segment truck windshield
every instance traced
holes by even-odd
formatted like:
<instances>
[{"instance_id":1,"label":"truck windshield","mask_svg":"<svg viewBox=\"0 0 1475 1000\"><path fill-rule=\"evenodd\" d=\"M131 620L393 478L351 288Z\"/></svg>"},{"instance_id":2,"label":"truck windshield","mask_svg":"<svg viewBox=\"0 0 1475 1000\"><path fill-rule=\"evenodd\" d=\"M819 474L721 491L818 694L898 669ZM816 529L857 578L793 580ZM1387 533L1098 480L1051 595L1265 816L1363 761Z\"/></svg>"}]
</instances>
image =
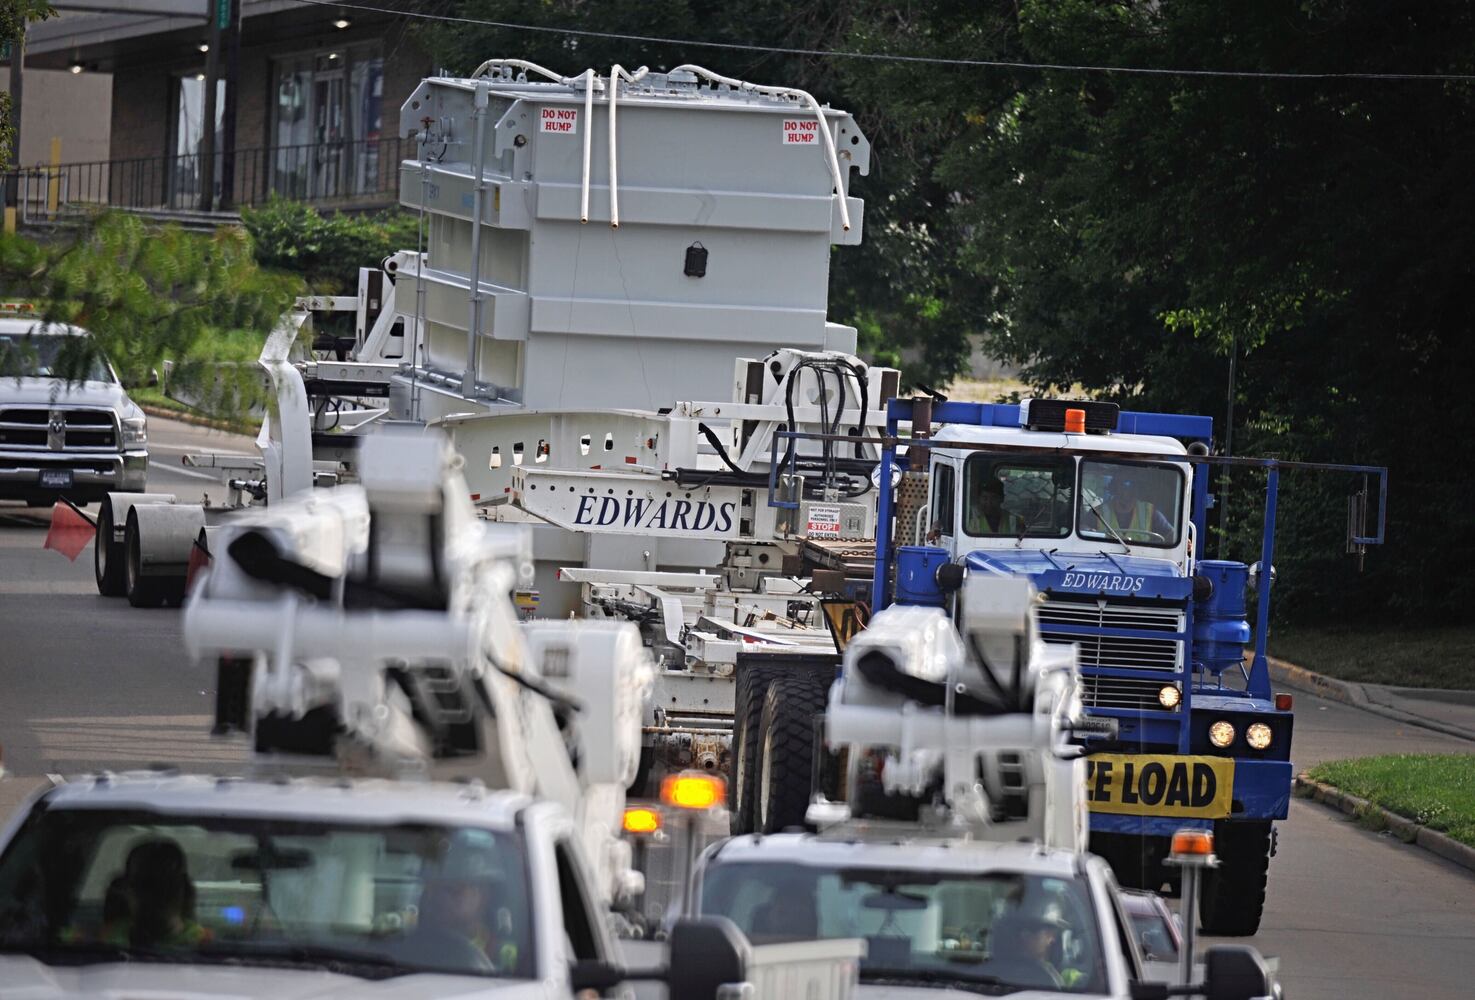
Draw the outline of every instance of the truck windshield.
<instances>
[{"instance_id":1,"label":"truck windshield","mask_svg":"<svg viewBox=\"0 0 1475 1000\"><path fill-rule=\"evenodd\" d=\"M1082 459L1078 521L1079 536L1092 540L1121 540L1132 545L1139 544L1156 547L1174 547L1180 542L1184 474L1178 466L1163 464Z\"/></svg>"},{"instance_id":2,"label":"truck windshield","mask_svg":"<svg viewBox=\"0 0 1475 1000\"><path fill-rule=\"evenodd\" d=\"M868 952L861 964L861 981L876 984L981 984L1000 994L1028 989L1102 994L1106 989L1099 932L1085 883L1074 877L1063 878L1008 871L978 873L916 871L862 867L829 869L807 864L735 861L708 866L701 889L701 912L731 918L756 945L796 940L866 938Z\"/></svg>"},{"instance_id":3,"label":"truck windshield","mask_svg":"<svg viewBox=\"0 0 1475 1000\"><path fill-rule=\"evenodd\" d=\"M49 378L113 382L113 376L102 356L87 337L60 335L30 335L0 334L0 377L33 378Z\"/></svg>"},{"instance_id":4,"label":"truck windshield","mask_svg":"<svg viewBox=\"0 0 1475 1000\"><path fill-rule=\"evenodd\" d=\"M1063 538L1071 531L1075 474L1074 458L1026 459L977 453L969 457L965 466L964 531L972 536Z\"/></svg>"},{"instance_id":5,"label":"truck windshield","mask_svg":"<svg viewBox=\"0 0 1475 1000\"><path fill-rule=\"evenodd\" d=\"M529 892L520 840L511 835L482 829L411 825L384 827L212 815L178 816L149 812L80 809L34 812L0 858L0 952L22 952L45 962L138 961L318 968L374 979L423 972L531 978L533 970Z\"/></svg>"}]
</instances>

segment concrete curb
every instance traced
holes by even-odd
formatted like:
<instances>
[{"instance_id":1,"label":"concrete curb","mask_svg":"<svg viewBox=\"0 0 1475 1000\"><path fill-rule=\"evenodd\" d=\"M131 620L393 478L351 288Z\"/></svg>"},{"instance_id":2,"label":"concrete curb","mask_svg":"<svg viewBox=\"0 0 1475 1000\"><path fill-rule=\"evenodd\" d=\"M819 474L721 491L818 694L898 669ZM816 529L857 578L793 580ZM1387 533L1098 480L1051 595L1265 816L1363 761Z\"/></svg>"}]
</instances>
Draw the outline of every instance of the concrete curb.
<instances>
[{"instance_id":1,"label":"concrete curb","mask_svg":"<svg viewBox=\"0 0 1475 1000\"><path fill-rule=\"evenodd\" d=\"M1276 682L1406 724L1423 728L1475 743L1475 731L1380 704L1371 700L1361 684L1332 678L1268 656L1271 678Z\"/></svg>"},{"instance_id":2,"label":"concrete curb","mask_svg":"<svg viewBox=\"0 0 1475 1000\"><path fill-rule=\"evenodd\" d=\"M1354 818L1375 817L1389 830L1403 842L1413 844L1469 871L1475 872L1475 849L1454 839L1368 801L1311 778L1303 773L1295 778L1294 789L1299 796L1311 799Z\"/></svg>"}]
</instances>

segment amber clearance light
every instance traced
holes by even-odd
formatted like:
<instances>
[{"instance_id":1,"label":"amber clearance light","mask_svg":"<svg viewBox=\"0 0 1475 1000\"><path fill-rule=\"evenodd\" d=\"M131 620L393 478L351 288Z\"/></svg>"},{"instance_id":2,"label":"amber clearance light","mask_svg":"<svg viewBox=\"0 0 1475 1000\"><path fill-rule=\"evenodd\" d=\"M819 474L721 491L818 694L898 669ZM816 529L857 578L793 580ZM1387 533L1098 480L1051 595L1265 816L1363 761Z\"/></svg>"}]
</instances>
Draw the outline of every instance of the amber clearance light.
<instances>
[{"instance_id":1,"label":"amber clearance light","mask_svg":"<svg viewBox=\"0 0 1475 1000\"><path fill-rule=\"evenodd\" d=\"M662 822L660 813L653 809L642 807L632 807L625 810L623 820L623 828L626 833L637 835L644 835L654 833L661 828Z\"/></svg>"},{"instance_id":2,"label":"amber clearance light","mask_svg":"<svg viewBox=\"0 0 1475 1000\"><path fill-rule=\"evenodd\" d=\"M709 809L725 801L726 793L724 780L714 775L700 772L684 772L667 776L661 783L661 799L666 805L687 810L702 810Z\"/></svg>"}]
</instances>

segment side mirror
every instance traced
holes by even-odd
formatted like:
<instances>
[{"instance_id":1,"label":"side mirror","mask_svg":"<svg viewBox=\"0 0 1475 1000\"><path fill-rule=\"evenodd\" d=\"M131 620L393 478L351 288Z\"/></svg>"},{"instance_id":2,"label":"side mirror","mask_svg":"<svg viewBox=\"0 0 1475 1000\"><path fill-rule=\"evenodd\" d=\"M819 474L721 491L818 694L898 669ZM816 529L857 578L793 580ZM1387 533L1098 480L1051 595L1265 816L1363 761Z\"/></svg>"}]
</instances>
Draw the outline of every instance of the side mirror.
<instances>
[{"instance_id":1,"label":"side mirror","mask_svg":"<svg viewBox=\"0 0 1475 1000\"><path fill-rule=\"evenodd\" d=\"M668 996L694 1000L716 1000L722 986L745 982L751 947L737 926L725 917L707 916L678 920L672 927L669 938L669 970L667 978Z\"/></svg>"},{"instance_id":2,"label":"side mirror","mask_svg":"<svg viewBox=\"0 0 1475 1000\"><path fill-rule=\"evenodd\" d=\"M1275 996L1275 990L1268 967L1256 949L1242 945L1218 945L1209 948L1205 955L1205 981L1203 994L1207 1000L1250 1000Z\"/></svg>"}]
</instances>

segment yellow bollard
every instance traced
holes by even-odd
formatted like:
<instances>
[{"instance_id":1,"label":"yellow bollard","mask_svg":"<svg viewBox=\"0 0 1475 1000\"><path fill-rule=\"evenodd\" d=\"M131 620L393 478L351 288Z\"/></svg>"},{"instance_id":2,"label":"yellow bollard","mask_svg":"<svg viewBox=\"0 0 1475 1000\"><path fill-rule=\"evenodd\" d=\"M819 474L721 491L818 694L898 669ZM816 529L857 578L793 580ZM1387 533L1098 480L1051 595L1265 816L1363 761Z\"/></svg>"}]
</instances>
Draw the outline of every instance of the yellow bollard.
<instances>
[{"instance_id":1,"label":"yellow bollard","mask_svg":"<svg viewBox=\"0 0 1475 1000\"><path fill-rule=\"evenodd\" d=\"M60 137L52 136L50 146L50 174L47 193L47 215L55 216L58 208L60 181L60 171L62 142Z\"/></svg>"}]
</instances>

